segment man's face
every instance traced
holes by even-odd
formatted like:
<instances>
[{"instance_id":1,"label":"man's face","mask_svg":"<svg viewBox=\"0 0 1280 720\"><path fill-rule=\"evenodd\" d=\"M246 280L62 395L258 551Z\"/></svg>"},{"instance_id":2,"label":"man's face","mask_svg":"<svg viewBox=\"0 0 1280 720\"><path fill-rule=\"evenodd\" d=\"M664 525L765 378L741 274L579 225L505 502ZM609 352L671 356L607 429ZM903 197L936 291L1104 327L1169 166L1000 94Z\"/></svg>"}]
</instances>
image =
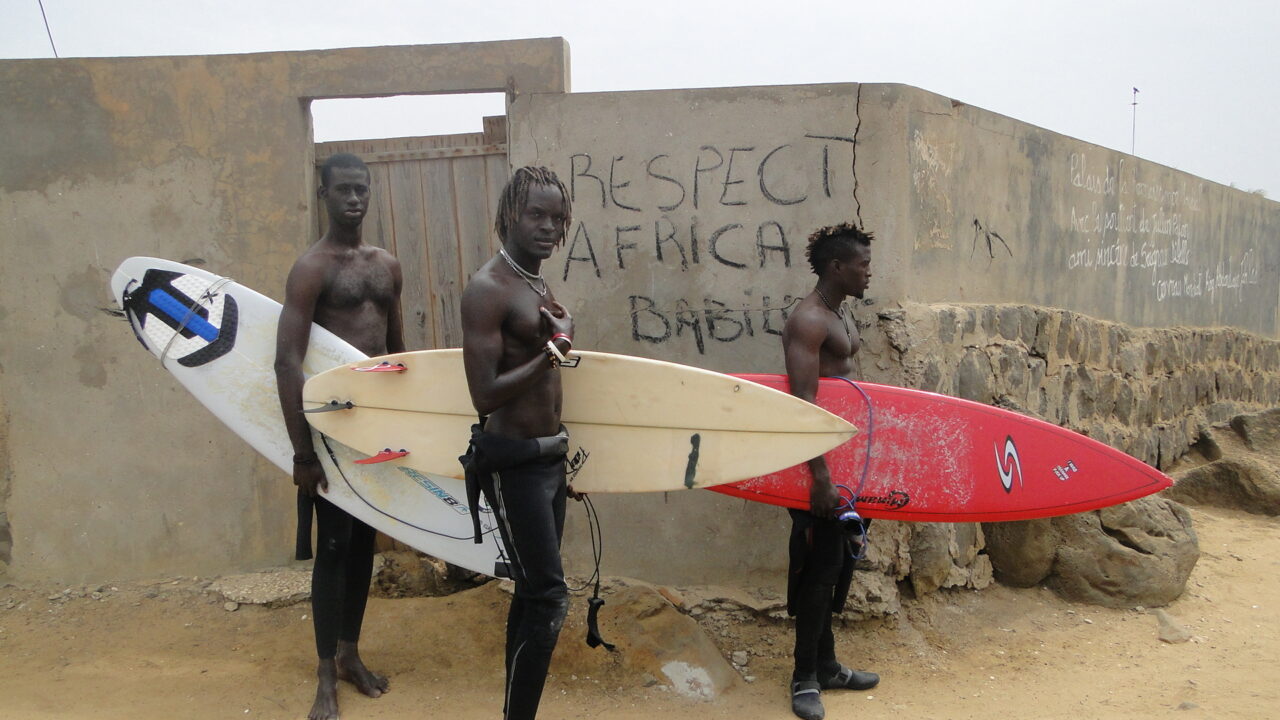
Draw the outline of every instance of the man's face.
<instances>
[{"instance_id":1,"label":"man's face","mask_svg":"<svg viewBox=\"0 0 1280 720\"><path fill-rule=\"evenodd\" d=\"M871 251L869 246L853 243L853 250L847 259L835 261L837 277L845 294L862 300L872 275L870 269Z\"/></svg>"},{"instance_id":2,"label":"man's face","mask_svg":"<svg viewBox=\"0 0 1280 720\"><path fill-rule=\"evenodd\" d=\"M339 167L331 170L328 185L319 188L319 196L325 203L329 217L332 223L350 228L359 226L367 212L370 193L368 173L362 168Z\"/></svg>"},{"instance_id":3,"label":"man's face","mask_svg":"<svg viewBox=\"0 0 1280 720\"><path fill-rule=\"evenodd\" d=\"M565 211L565 204L563 196L557 187L538 184L530 186L526 202L514 227L509 229L509 240L523 253L541 259L546 259L550 256L564 235Z\"/></svg>"}]
</instances>

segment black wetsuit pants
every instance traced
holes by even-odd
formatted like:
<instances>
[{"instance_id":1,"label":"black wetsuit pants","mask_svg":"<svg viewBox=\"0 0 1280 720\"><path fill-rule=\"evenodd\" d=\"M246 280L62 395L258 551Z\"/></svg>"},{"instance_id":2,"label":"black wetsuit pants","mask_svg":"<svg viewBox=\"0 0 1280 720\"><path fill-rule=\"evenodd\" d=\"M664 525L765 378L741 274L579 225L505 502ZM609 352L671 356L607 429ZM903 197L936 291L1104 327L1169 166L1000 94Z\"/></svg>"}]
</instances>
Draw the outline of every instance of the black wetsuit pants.
<instances>
[{"instance_id":1,"label":"black wetsuit pants","mask_svg":"<svg viewBox=\"0 0 1280 720\"><path fill-rule=\"evenodd\" d=\"M334 658L339 640L356 644L360 635L372 572L375 532L372 528L331 503L319 495L314 504L317 521L317 547L312 576L312 611L318 657L322 660Z\"/></svg>"},{"instance_id":2,"label":"black wetsuit pants","mask_svg":"<svg viewBox=\"0 0 1280 720\"><path fill-rule=\"evenodd\" d=\"M790 573L788 585L788 610L796 619L793 680L815 679L820 670L823 676L834 675L840 667L836 658L831 621L833 612L842 612L851 581L853 565L848 531L842 522L819 518L805 511L789 509L793 524L790 539Z\"/></svg>"},{"instance_id":3,"label":"black wetsuit pants","mask_svg":"<svg viewBox=\"0 0 1280 720\"><path fill-rule=\"evenodd\" d=\"M540 458L490 474L480 482L487 501L498 517L499 527L515 586L507 623L504 719L509 720L532 720L536 715L552 654L567 611L568 593L561 564L560 547L565 519L566 491L564 455Z\"/></svg>"}]
</instances>

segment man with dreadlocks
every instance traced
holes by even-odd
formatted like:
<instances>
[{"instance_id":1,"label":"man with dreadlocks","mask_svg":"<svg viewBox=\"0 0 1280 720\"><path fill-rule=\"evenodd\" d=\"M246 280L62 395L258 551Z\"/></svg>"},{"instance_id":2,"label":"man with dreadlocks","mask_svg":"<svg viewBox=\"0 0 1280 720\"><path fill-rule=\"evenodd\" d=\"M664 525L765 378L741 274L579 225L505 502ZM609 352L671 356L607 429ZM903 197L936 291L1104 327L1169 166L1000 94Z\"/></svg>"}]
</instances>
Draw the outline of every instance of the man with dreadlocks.
<instances>
[{"instance_id":1,"label":"man with dreadlocks","mask_svg":"<svg viewBox=\"0 0 1280 720\"><path fill-rule=\"evenodd\" d=\"M806 720L821 720L825 714L819 691L840 688L863 690L874 687L880 681L877 674L849 669L837 662L831 625L832 613L842 612L852 577L855 544L866 539L859 527L856 538L836 514L842 500L823 456L808 461L812 476L809 512L789 509L793 522L790 543L791 564L788 582L788 612L796 617L796 635L791 693L793 713ZM848 377L852 369L852 358L862 342L843 302L848 295L861 300L869 284L872 235L849 223L820 228L810 236L806 254L817 280L814 290L802 299L788 317L782 337L786 369L792 394L811 403L815 402L820 376Z\"/></svg>"},{"instance_id":2,"label":"man with dreadlocks","mask_svg":"<svg viewBox=\"0 0 1280 720\"><path fill-rule=\"evenodd\" d=\"M494 226L503 247L470 278L461 300L464 363L471 398L481 420L473 429L470 449L463 459L470 481L477 482L496 515L515 587L507 622L504 717L510 720L535 718L550 661L567 610L568 596L560 555L567 493L565 466L567 435L561 423L562 388L558 367L572 347L574 321L567 309L556 300L541 272L541 264L564 242L571 215L569 196L555 174L544 167L518 168L502 192Z\"/></svg>"}]
</instances>

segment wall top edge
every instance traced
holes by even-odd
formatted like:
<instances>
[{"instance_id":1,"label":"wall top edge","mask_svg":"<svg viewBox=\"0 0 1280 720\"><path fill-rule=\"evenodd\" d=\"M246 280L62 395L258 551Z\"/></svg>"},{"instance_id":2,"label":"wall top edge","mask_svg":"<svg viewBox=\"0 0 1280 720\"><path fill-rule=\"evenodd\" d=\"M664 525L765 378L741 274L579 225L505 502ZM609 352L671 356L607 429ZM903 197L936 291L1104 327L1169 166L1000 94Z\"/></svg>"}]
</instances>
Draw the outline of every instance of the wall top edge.
<instances>
[{"instance_id":1,"label":"wall top edge","mask_svg":"<svg viewBox=\"0 0 1280 720\"><path fill-rule=\"evenodd\" d=\"M432 44L358 46L331 48L318 48L302 50L260 51L236 53L223 53L180 55L94 56L74 56L55 58L20 58L0 59L0 68L9 65L50 65L74 62L105 62L114 63L233 58L238 59L303 58L336 53L401 52L417 51L434 52L484 51L504 47L518 47L522 45L532 48L548 45L554 46L567 61L568 53L568 42L561 36L550 37Z\"/></svg>"}]
</instances>

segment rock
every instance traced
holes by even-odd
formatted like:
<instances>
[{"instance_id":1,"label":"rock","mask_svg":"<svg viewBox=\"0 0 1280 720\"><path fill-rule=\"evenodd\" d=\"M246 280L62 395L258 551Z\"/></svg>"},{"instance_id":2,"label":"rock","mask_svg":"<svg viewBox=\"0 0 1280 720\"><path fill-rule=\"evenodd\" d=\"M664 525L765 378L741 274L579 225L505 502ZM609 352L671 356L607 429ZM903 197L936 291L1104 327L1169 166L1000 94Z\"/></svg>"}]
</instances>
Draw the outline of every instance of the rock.
<instances>
[{"instance_id":1,"label":"rock","mask_svg":"<svg viewBox=\"0 0 1280 720\"><path fill-rule=\"evenodd\" d=\"M622 667L636 676L663 680L677 694L696 699L711 700L738 683L738 674L725 659L709 636L696 621L678 611L652 587L637 585L620 588L609 597L606 610L600 615L601 633L617 645L617 656Z\"/></svg>"},{"instance_id":2,"label":"rock","mask_svg":"<svg viewBox=\"0 0 1280 720\"><path fill-rule=\"evenodd\" d=\"M1191 633L1166 612L1157 608L1153 613L1157 617L1159 639L1163 642L1171 644L1183 643L1191 640Z\"/></svg>"},{"instance_id":3,"label":"rock","mask_svg":"<svg viewBox=\"0 0 1280 720\"><path fill-rule=\"evenodd\" d=\"M209 590L219 594L229 601L228 605L235 603L263 605L269 607L283 607L309 599L310 593L311 573L308 569L288 568L281 568L262 572L221 577L210 584Z\"/></svg>"},{"instance_id":4,"label":"rock","mask_svg":"<svg viewBox=\"0 0 1280 720\"><path fill-rule=\"evenodd\" d=\"M1174 486L1163 493L1168 498L1189 504L1206 505L1231 508L1259 514L1280 515L1280 464L1272 464L1255 457L1233 457L1219 460L1189 470L1179 475Z\"/></svg>"},{"instance_id":5,"label":"rock","mask_svg":"<svg viewBox=\"0 0 1280 720\"><path fill-rule=\"evenodd\" d=\"M659 586L656 591L669 601L676 608L681 609L685 608L684 599L680 593L674 589L666 586Z\"/></svg>"},{"instance_id":6,"label":"rock","mask_svg":"<svg viewBox=\"0 0 1280 720\"><path fill-rule=\"evenodd\" d=\"M224 603L223 607L225 611L232 612L237 611L239 607L239 603L230 601Z\"/></svg>"},{"instance_id":7,"label":"rock","mask_svg":"<svg viewBox=\"0 0 1280 720\"><path fill-rule=\"evenodd\" d=\"M1206 430L1196 445L1208 462L1175 475L1176 484L1164 493L1166 497L1182 502L1233 508L1259 514L1280 515L1280 409L1249 415L1236 415L1227 422L1214 425Z\"/></svg>"},{"instance_id":8,"label":"rock","mask_svg":"<svg viewBox=\"0 0 1280 720\"><path fill-rule=\"evenodd\" d=\"M995 578L1001 583L1015 587L1032 587L1044 580L1051 573L1056 553L1056 538L1052 528L1052 520L1046 518L1026 521L989 523L983 524L987 553L993 566Z\"/></svg>"},{"instance_id":9,"label":"rock","mask_svg":"<svg viewBox=\"0 0 1280 720\"><path fill-rule=\"evenodd\" d=\"M1125 504L1054 519L1053 525L1060 540L1053 571L1048 580L1049 587L1067 599L1110 607L1125 608L1135 605L1157 606L1168 604L1183 592L1187 580L1199 557L1199 547L1190 516L1185 508L1164 498L1148 496Z\"/></svg>"},{"instance_id":10,"label":"rock","mask_svg":"<svg viewBox=\"0 0 1280 720\"><path fill-rule=\"evenodd\" d=\"M1096 511L1048 519L1013 523L986 523L987 549L997 580L1014 586L1027 587L1043 582L1060 595L1075 601L1120 608L1166 605L1182 593L1189 575L1199 556L1199 548L1189 515L1184 507L1161 497L1149 497Z\"/></svg>"},{"instance_id":11,"label":"rock","mask_svg":"<svg viewBox=\"0 0 1280 720\"><path fill-rule=\"evenodd\" d=\"M749 663L750 655L745 651L736 651L732 653L731 658L733 664L740 666L744 666Z\"/></svg>"},{"instance_id":12,"label":"rock","mask_svg":"<svg viewBox=\"0 0 1280 720\"><path fill-rule=\"evenodd\" d=\"M389 598L410 597L432 597L448 595L473 587L477 584L471 580L471 574L449 566L446 562L411 550L380 552L382 560L381 568L377 570L372 583L372 595Z\"/></svg>"}]
</instances>

